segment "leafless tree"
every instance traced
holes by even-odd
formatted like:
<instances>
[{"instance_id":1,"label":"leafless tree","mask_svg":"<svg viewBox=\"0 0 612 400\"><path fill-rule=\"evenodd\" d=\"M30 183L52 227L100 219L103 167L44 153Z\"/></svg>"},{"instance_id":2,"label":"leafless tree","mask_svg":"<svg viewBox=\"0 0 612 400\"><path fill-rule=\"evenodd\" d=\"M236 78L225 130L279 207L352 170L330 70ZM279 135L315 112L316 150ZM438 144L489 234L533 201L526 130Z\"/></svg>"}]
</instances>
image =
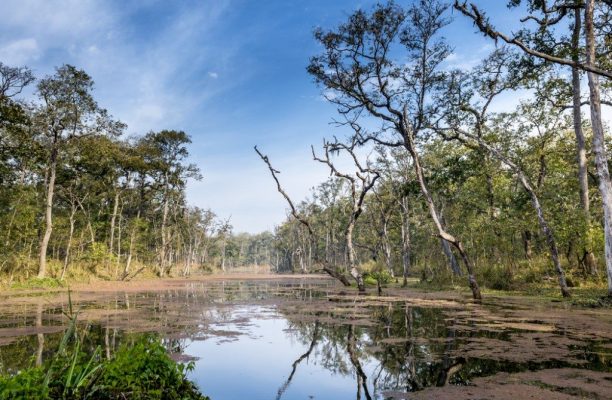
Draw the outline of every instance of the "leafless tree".
<instances>
[{"instance_id":1,"label":"leafless tree","mask_svg":"<svg viewBox=\"0 0 612 400\"><path fill-rule=\"evenodd\" d=\"M345 180L349 183L351 204L351 208L349 212L349 217L344 231L346 244L346 254L349 272L356 282L360 292L365 292L365 287L363 276L356 265L353 241L353 234L356 223L363 211L363 204L367 194L373 187L380 176L379 172L360 162L355 152L355 147L358 143L354 140L349 146L336 140L335 142L325 142L323 147L324 149L324 157L317 156L312 146L312 151L313 159L328 166L332 174L337 177ZM357 169L354 175L342 172L335 166L330 157L330 152L340 152L343 151L350 155Z\"/></svg>"}]
</instances>

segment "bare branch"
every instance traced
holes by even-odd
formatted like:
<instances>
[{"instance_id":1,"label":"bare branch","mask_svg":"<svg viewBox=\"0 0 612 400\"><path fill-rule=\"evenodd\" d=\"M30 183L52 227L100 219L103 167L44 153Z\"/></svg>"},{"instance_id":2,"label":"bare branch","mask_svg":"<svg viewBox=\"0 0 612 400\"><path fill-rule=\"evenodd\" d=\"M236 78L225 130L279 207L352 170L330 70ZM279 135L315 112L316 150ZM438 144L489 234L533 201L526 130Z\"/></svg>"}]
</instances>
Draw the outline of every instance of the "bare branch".
<instances>
[{"instance_id":1,"label":"bare branch","mask_svg":"<svg viewBox=\"0 0 612 400\"><path fill-rule=\"evenodd\" d=\"M277 186L277 189L281 195L285 198L291 209L292 215L302 224L308 229L310 236L314 235L313 231L309 222L297 212L297 210L292 201L288 195L283 189L277 176L281 172L273 168L269 160L268 156L263 155L255 145L254 149L259 156L266 164Z\"/></svg>"},{"instance_id":2,"label":"bare branch","mask_svg":"<svg viewBox=\"0 0 612 400\"><path fill-rule=\"evenodd\" d=\"M591 65L550 55L533 49L520 40L515 37L512 38L496 30L483 13L479 10L477 6L472 3L468 6L467 2L462 3L458 0L455 0L454 7L456 9L466 16L472 19L474 23L482 33L496 41L500 39L509 44L517 46L526 53L532 56L557 64L570 66L584 71L593 73L607 78L612 80L612 72L601 69Z\"/></svg>"}]
</instances>

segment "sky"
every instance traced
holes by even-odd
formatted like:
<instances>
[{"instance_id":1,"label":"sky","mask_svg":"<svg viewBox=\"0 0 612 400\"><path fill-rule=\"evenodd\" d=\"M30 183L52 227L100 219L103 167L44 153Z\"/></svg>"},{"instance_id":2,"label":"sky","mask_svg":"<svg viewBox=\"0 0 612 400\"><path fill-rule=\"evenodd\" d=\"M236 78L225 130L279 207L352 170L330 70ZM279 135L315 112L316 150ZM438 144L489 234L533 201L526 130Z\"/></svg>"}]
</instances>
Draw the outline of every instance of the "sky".
<instances>
[{"instance_id":1,"label":"sky","mask_svg":"<svg viewBox=\"0 0 612 400\"><path fill-rule=\"evenodd\" d=\"M211 209L221 218L230 218L235 230L254 233L271 229L286 217L286 203L278 193L266 167L253 151L254 144L269 155L287 191L297 201L307 196L311 188L329 177L329 170L311 160L310 145L320 145L324 137L342 136L342 131L330 124L335 115L335 108L324 101L320 90L306 71L309 58L321 51L311 34L316 27L334 28L357 8L370 9L375 1L326 0L138 0L2 0L0 7L3 21L0 25L0 61L11 66L28 65L39 78L52 73L55 67L68 63L83 69L95 80L95 97L114 117L128 124L127 135L138 135L163 129L185 130L191 137L191 161L201 169L203 180L188 182L187 195L190 205ZM495 47L493 43L480 35L466 18L454 12L454 19L444 34L455 49L445 67L471 67ZM498 28L512 30L518 16L504 8L505 1L476 0L486 9ZM517 101L516 94L498 100L498 108ZM397 0L401 6L409 3Z\"/></svg>"}]
</instances>

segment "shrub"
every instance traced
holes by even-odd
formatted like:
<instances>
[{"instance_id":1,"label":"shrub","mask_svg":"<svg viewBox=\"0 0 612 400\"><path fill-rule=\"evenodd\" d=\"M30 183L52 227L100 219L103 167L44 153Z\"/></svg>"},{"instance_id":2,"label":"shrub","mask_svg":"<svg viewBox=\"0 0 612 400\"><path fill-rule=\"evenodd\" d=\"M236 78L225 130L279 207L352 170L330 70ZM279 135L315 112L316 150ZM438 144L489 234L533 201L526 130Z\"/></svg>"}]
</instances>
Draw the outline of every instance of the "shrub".
<instances>
[{"instance_id":1,"label":"shrub","mask_svg":"<svg viewBox=\"0 0 612 400\"><path fill-rule=\"evenodd\" d=\"M0 376L0 400L18 399L127 399L208 400L186 376L187 371L191 370L194 364L190 363L186 365L174 362L158 339L151 335L143 337L130 344L123 344L110 360L101 356L100 346L90 355L82 351L82 344L88 331L78 334L76 326L76 315L71 311L67 314L70 322L54 357L41 366L28 368L14 375Z\"/></svg>"},{"instance_id":2,"label":"shrub","mask_svg":"<svg viewBox=\"0 0 612 400\"><path fill-rule=\"evenodd\" d=\"M502 265L490 265L483 268L481 272L483 283L486 287L496 290L514 290L514 278L513 273L510 267Z\"/></svg>"}]
</instances>

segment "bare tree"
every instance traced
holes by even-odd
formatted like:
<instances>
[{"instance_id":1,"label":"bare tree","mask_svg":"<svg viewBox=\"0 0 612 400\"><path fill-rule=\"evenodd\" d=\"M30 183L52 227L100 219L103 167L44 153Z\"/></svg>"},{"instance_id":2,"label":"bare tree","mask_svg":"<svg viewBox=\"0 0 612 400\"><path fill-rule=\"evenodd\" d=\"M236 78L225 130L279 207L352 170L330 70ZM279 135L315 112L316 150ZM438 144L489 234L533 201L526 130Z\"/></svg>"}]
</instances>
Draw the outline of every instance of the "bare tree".
<instances>
[{"instance_id":1,"label":"bare tree","mask_svg":"<svg viewBox=\"0 0 612 400\"><path fill-rule=\"evenodd\" d=\"M273 167L268 157L260 152L256 145L254 149L267 166L276 184L278 192L285 198L290 208L292 216L308 230L311 240L316 240L316 236L309 221L299 213L290 197L282 187L277 176L281 172ZM331 276L337 279L345 286L350 286L350 283L344 274L337 270L334 265L329 264L325 259L319 259L317 252L315 254L315 262L322 265L322 269Z\"/></svg>"},{"instance_id":2,"label":"bare tree","mask_svg":"<svg viewBox=\"0 0 612 400\"><path fill-rule=\"evenodd\" d=\"M313 159L327 165L330 169L332 174L339 178L346 180L349 184L350 192L350 197L352 202L348 220L344 231L346 243L346 253L348 264L349 273L355 280L360 292L365 292L365 287L363 276L356 265L353 241L353 234L356 222L363 211L363 203L368 192L373 187L380 176L379 172L361 164L355 152L356 141L349 145L336 141L332 143L330 142L324 142L324 157L318 157L315 153L313 146L312 151ZM330 158L330 152L339 152L344 151L349 154L357 168L355 175L344 173L338 170Z\"/></svg>"},{"instance_id":3,"label":"bare tree","mask_svg":"<svg viewBox=\"0 0 612 400\"><path fill-rule=\"evenodd\" d=\"M0 62L0 100L11 98L21 93L25 87L32 83L35 79L30 69L26 67L10 67Z\"/></svg>"}]
</instances>

